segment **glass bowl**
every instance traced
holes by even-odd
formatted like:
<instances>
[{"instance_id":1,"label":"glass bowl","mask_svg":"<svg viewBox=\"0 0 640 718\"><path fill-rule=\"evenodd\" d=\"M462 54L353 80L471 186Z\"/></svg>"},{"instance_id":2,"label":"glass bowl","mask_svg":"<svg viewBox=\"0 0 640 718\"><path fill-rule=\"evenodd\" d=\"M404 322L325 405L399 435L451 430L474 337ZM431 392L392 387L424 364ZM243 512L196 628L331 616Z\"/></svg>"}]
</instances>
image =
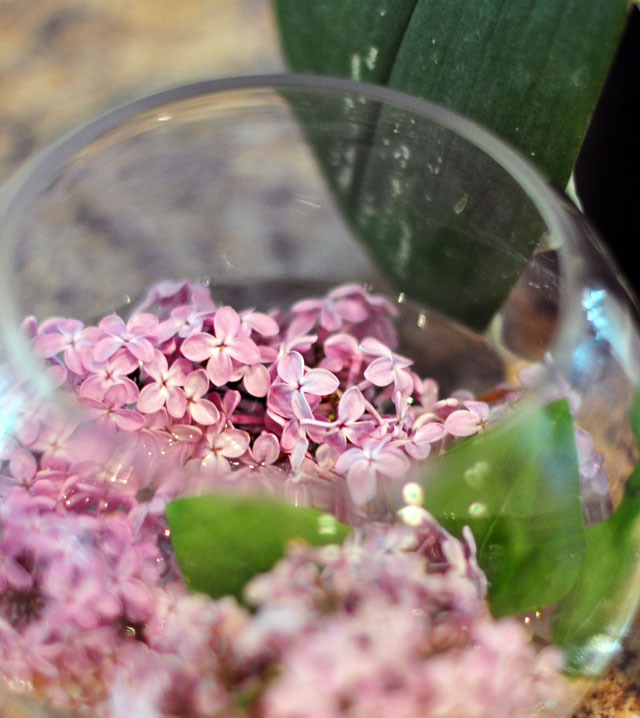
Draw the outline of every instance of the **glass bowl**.
<instances>
[{"instance_id":1,"label":"glass bowl","mask_svg":"<svg viewBox=\"0 0 640 718\"><path fill-rule=\"evenodd\" d=\"M287 685L269 675L252 698L238 689L234 705L214 702L211 683L221 651L198 657L206 672L190 675L195 654L180 653L188 638L164 648L149 639L154 625L186 599L167 588L177 572L164 512L165 502L183 493L269 494L328 512L356 527L357 541L398 521L409 532L431 527L428 570L464 578L484 597L487 573L489 607L502 633L469 638L466 624L434 655L480 649L497 640L494 654L468 669L491 697L486 715L566 715L616 651L640 596L634 525L637 486L634 399L640 353L636 310L620 276L581 214L522 158L481 128L442 108L390 90L334 79L284 75L213 80L167 90L116 110L64 138L31 161L5 186L0 197L2 364L0 368L2 543L5 573L0 576L0 658L7 704L35 715L94 708L102 715L123 716L158 705L162 715L230 715L304 716L259 694L265 685ZM166 357L185 356L211 380L206 390L225 426L185 409L159 415L138 398L153 376L146 371L146 341ZM311 367L345 374L347 346L360 399L340 408L347 384L303 391ZM462 697L450 669L437 715L452 715L481 715L481 690ZM348 659L336 678L335 715L360 715L366 691L346 693ZM194 448L214 425L219 435L231 428L253 442L225 453L210 441L208 459ZM510 674L498 650L522 635L534 673ZM117 569L100 590L81 582L98 545ZM247 359L246 342L223 368L206 360L251 336L261 347L260 359ZM144 311L147 319L125 325L112 317L92 340L61 318L74 318L90 326L115 313L126 321ZM387 686L373 713L395 715L405 678ZM278 438L276 458L268 461L253 445L261 429ZM105 400L106 389L127 375L136 397ZM332 420L343 433L330 460L319 456ZM148 546L131 539L152 513L158 533ZM259 426L255 416L284 395L290 403ZM224 402L223 386L240 391L244 419ZM246 377L259 365L271 386L267 397ZM115 356L127 356L119 379L100 373ZM208 354L191 339L203 331L218 337ZM225 467L214 477L201 471L213 453ZM185 685L183 703L164 694L173 680ZM348 434L348 425L367 415L369 434ZM140 567L146 559L164 566L153 578ZM86 389L87 377L100 374L102 393ZM59 599L71 585L84 587L72 601ZM214 323L222 306L254 312L231 313ZM57 552L35 539L57 536ZM300 688L302 706L320 699ZM201 614L208 617L212 601L199 597ZM277 344L264 322L279 323ZM135 687L143 663L154 669ZM169 444L159 448L153 431L161 432ZM181 441L185 453L166 459ZM357 452L340 462L337 450Z\"/></svg>"}]
</instances>

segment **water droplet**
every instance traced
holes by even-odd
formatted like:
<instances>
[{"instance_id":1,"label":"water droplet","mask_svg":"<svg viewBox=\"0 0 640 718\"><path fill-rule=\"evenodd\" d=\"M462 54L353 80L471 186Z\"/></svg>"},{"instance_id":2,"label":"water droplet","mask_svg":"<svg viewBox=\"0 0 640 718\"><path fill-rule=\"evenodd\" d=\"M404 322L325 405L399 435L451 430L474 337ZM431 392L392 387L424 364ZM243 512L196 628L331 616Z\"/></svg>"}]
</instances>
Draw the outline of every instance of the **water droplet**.
<instances>
[{"instance_id":1,"label":"water droplet","mask_svg":"<svg viewBox=\"0 0 640 718\"><path fill-rule=\"evenodd\" d=\"M483 486L485 479L488 475L490 470L489 464L485 461L478 461L464 472L463 477L466 483L473 488L479 488Z\"/></svg>"},{"instance_id":2,"label":"water droplet","mask_svg":"<svg viewBox=\"0 0 640 718\"><path fill-rule=\"evenodd\" d=\"M379 12L380 17L384 17L386 15L387 11L386 9L381 9Z\"/></svg>"},{"instance_id":3,"label":"water droplet","mask_svg":"<svg viewBox=\"0 0 640 718\"><path fill-rule=\"evenodd\" d=\"M474 501L469 504L468 511L469 515L476 518L484 516L487 512L487 506L482 502L478 501Z\"/></svg>"},{"instance_id":4,"label":"water droplet","mask_svg":"<svg viewBox=\"0 0 640 718\"><path fill-rule=\"evenodd\" d=\"M423 503L424 496L422 488L417 482L409 482L403 487L402 496L406 504L416 506L421 506Z\"/></svg>"},{"instance_id":5,"label":"water droplet","mask_svg":"<svg viewBox=\"0 0 640 718\"><path fill-rule=\"evenodd\" d=\"M165 122L169 121L173 119L172 115L166 112L162 111L157 115L156 120L159 122Z\"/></svg>"},{"instance_id":6,"label":"water droplet","mask_svg":"<svg viewBox=\"0 0 640 718\"><path fill-rule=\"evenodd\" d=\"M404 303L405 299L405 294L404 292L400 292L397 298L397 303L400 304Z\"/></svg>"},{"instance_id":7,"label":"water droplet","mask_svg":"<svg viewBox=\"0 0 640 718\"><path fill-rule=\"evenodd\" d=\"M460 214L463 212L467 205L469 197L467 193L463 193L463 194L458 200L455 204L453 208L456 214Z\"/></svg>"},{"instance_id":8,"label":"water droplet","mask_svg":"<svg viewBox=\"0 0 640 718\"><path fill-rule=\"evenodd\" d=\"M318 533L322 535L335 535L337 530L337 521L332 515L328 514L324 514L318 518L317 527Z\"/></svg>"},{"instance_id":9,"label":"water droplet","mask_svg":"<svg viewBox=\"0 0 640 718\"><path fill-rule=\"evenodd\" d=\"M420 329L424 329L427 324L427 317L425 313L421 312L418 317L417 324L417 325Z\"/></svg>"},{"instance_id":10,"label":"water droplet","mask_svg":"<svg viewBox=\"0 0 640 718\"><path fill-rule=\"evenodd\" d=\"M132 300L131 301L131 297L127 294L126 293L123 297L123 300L124 304L130 304Z\"/></svg>"},{"instance_id":11,"label":"water droplet","mask_svg":"<svg viewBox=\"0 0 640 718\"><path fill-rule=\"evenodd\" d=\"M398 514L403 521L410 526L417 526L421 525L424 519L425 513L424 509L420 506L412 505L408 505L399 510Z\"/></svg>"},{"instance_id":12,"label":"water droplet","mask_svg":"<svg viewBox=\"0 0 640 718\"><path fill-rule=\"evenodd\" d=\"M361 75L360 56L358 53L354 53L351 58L351 75L352 79L361 80Z\"/></svg>"},{"instance_id":13,"label":"water droplet","mask_svg":"<svg viewBox=\"0 0 640 718\"><path fill-rule=\"evenodd\" d=\"M368 52L367 56L365 60L365 64L370 71L373 71L375 67L379 50L376 46L370 46Z\"/></svg>"}]
</instances>

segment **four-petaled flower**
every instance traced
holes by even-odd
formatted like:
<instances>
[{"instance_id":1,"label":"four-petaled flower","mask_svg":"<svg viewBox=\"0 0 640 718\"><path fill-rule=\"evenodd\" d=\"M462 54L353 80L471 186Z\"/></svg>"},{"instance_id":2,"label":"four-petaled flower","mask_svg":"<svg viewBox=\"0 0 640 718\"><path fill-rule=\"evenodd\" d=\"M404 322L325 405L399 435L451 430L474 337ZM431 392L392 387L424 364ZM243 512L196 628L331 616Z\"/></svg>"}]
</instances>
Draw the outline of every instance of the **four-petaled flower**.
<instances>
[{"instance_id":1,"label":"four-petaled flower","mask_svg":"<svg viewBox=\"0 0 640 718\"><path fill-rule=\"evenodd\" d=\"M304 359L298 351L292 351L279 359L277 365L277 373L280 380L273 383L268 398L268 406L281 416L288 418L313 419L313 414L307 396L317 398L331 394L339 387L339 381L335 375L324 369L305 369Z\"/></svg>"},{"instance_id":2,"label":"four-petaled flower","mask_svg":"<svg viewBox=\"0 0 640 718\"><path fill-rule=\"evenodd\" d=\"M361 446L362 442L372 434L378 423L372 420L361 420L367 409L367 403L358 387L351 387L341 396L337 409L337 418L331 422L325 422L316 420L302 419L301 424L313 440L319 443L326 442L340 451L345 451L348 442L356 446Z\"/></svg>"},{"instance_id":3,"label":"four-petaled flower","mask_svg":"<svg viewBox=\"0 0 640 718\"><path fill-rule=\"evenodd\" d=\"M153 342L157 341L157 334L158 318L151 314L139 313L133 315L126 324L119 316L113 314L102 319L98 326L106 336L98 341L93 350L93 357L98 362L104 362L114 355L119 348L124 346L136 359L146 363L152 361L154 354Z\"/></svg>"},{"instance_id":4,"label":"four-petaled flower","mask_svg":"<svg viewBox=\"0 0 640 718\"><path fill-rule=\"evenodd\" d=\"M347 484L353 501L360 506L375 498L377 487L377 479L379 475L392 478L398 478L404 475L408 470L410 465L407 456L397 448L391 447L388 440L366 439L363 444L362 448L352 448L341 454L335 465L335 470L341 474L346 474Z\"/></svg>"},{"instance_id":5,"label":"four-petaled flower","mask_svg":"<svg viewBox=\"0 0 640 718\"><path fill-rule=\"evenodd\" d=\"M204 369L199 369L189 373L189 375L185 378L183 387L186 400L186 410L193 420L203 425L210 425L216 423L220 417L220 413L213 402L203 397L208 393L210 387L208 377Z\"/></svg>"},{"instance_id":6,"label":"four-petaled flower","mask_svg":"<svg viewBox=\"0 0 640 718\"><path fill-rule=\"evenodd\" d=\"M141 412L147 414L153 413L159 410L166 404L167 411L173 418L181 418L185 413L187 406L187 400L182 387L191 368L190 363L185 359L179 358L169 367L167 359L163 353L156 351L153 360L145 366L145 371L153 380L145 385L140 392L137 401L137 409Z\"/></svg>"},{"instance_id":7,"label":"four-petaled flower","mask_svg":"<svg viewBox=\"0 0 640 718\"><path fill-rule=\"evenodd\" d=\"M212 383L216 386L222 386L228 382L234 371L233 360L241 364L250 365L258 363L260 359L260 351L253 340L243 335L241 322L237 313L230 307L226 306L221 308L216 312L213 320L214 326L214 335L202 332L194 334L187 338L182 345L181 352L189 360L199 362L207 360L206 371Z\"/></svg>"},{"instance_id":8,"label":"four-petaled flower","mask_svg":"<svg viewBox=\"0 0 640 718\"><path fill-rule=\"evenodd\" d=\"M34 344L34 350L37 355L43 358L50 358L64 351L64 361L67 367L79 375L84 375L86 371L82 361L83 350L87 347L94 346L103 333L96 327L85 327L79 320L54 318L43 322Z\"/></svg>"},{"instance_id":9,"label":"four-petaled flower","mask_svg":"<svg viewBox=\"0 0 640 718\"><path fill-rule=\"evenodd\" d=\"M364 373L365 378L376 386L385 387L393 384L395 388L403 392L410 391L413 387L413 380L407 368L413 364L412 360L395 353L387 346L375 338L367 337L360 343L360 349L364 354L377 357L368 366Z\"/></svg>"},{"instance_id":10,"label":"four-petaled flower","mask_svg":"<svg viewBox=\"0 0 640 718\"><path fill-rule=\"evenodd\" d=\"M222 476L228 473L231 469L228 459L237 459L243 455L249 447L250 439L247 432L233 428L223 428L221 422L208 428L196 453L197 458L200 458L201 469L216 476Z\"/></svg>"},{"instance_id":11,"label":"four-petaled flower","mask_svg":"<svg viewBox=\"0 0 640 718\"><path fill-rule=\"evenodd\" d=\"M456 409L448 415L444 422L444 429L453 436L464 437L470 436L477 433L482 427L489 417L489 408L487 403L479 401L464 401L465 409Z\"/></svg>"}]
</instances>

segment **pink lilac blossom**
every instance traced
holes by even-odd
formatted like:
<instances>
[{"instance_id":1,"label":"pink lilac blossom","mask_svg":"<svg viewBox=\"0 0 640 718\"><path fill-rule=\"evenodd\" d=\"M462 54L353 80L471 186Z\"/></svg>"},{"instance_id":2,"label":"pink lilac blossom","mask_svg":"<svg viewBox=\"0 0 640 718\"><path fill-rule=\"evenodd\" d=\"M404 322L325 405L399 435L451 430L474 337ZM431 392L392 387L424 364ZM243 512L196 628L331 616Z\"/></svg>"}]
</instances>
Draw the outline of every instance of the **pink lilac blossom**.
<instances>
[{"instance_id":1,"label":"pink lilac blossom","mask_svg":"<svg viewBox=\"0 0 640 718\"><path fill-rule=\"evenodd\" d=\"M480 431L504 406L461 392L442 398L434 380L416 375L412 361L396 352L395 305L357 284L343 285L320 297L267 313L215 303L206 286L167 281L154 288L127 321L112 314L90 328L73 319L25 320L25 327L54 381L82 409L83 423L33 405L25 406L14 436L0 445L0 672L64 707L91 706L110 718L138 715L183 715L198 718L224 714L268 718L397 715L461 716L463 698L480 706L474 716L518 715L539 693L557 687L558 655L537 658L522 629L510 621L492 622L485 606L486 582L476 563L473 538L467 530L462 543L445 533L425 510L419 526L377 527L337 549L291 548L287 558L248 587L247 598L259 610L253 615L229 598L218 601L188 594L172 552L164 507L177 496L226 482L241 491L254 486L294 501L326 505L341 519L360 524L386 484L406 475L412 461L423 460ZM601 467L589 436L578 435L581 472L590 480L602 482ZM459 679L461 666L473 674L459 700L440 686ZM513 665L487 677L484 663Z\"/></svg>"}]
</instances>

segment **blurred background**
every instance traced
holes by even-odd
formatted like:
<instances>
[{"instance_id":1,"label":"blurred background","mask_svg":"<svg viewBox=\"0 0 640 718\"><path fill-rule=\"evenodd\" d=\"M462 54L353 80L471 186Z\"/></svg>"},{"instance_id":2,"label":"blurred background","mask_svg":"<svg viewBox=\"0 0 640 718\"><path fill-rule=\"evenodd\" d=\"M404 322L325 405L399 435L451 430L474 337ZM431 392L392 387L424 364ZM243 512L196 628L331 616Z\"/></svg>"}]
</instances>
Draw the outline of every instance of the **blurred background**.
<instances>
[{"instance_id":1,"label":"blurred background","mask_svg":"<svg viewBox=\"0 0 640 718\"><path fill-rule=\"evenodd\" d=\"M0 0L0 184L32 155L68 131L111 108L170 85L216 76L278 72L284 70L269 0L60 0ZM635 254L640 235L640 11L635 7L577 164L575 182L585 210L640 295L640 267ZM577 714L576 718L640 718L640 645L636 628L619 660Z\"/></svg>"},{"instance_id":2,"label":"blurred background","mask_svg":"<svg viewBox=\"0 0 640 718\"><path fill-rule=\"evenodd\" d=\"M46 0L0 0L0 182L4 182L24 160L66 132L108 110L154 91L185 82L217 76L278 72L283 68L268 0Z\"/></svg>"}]
</instances>

